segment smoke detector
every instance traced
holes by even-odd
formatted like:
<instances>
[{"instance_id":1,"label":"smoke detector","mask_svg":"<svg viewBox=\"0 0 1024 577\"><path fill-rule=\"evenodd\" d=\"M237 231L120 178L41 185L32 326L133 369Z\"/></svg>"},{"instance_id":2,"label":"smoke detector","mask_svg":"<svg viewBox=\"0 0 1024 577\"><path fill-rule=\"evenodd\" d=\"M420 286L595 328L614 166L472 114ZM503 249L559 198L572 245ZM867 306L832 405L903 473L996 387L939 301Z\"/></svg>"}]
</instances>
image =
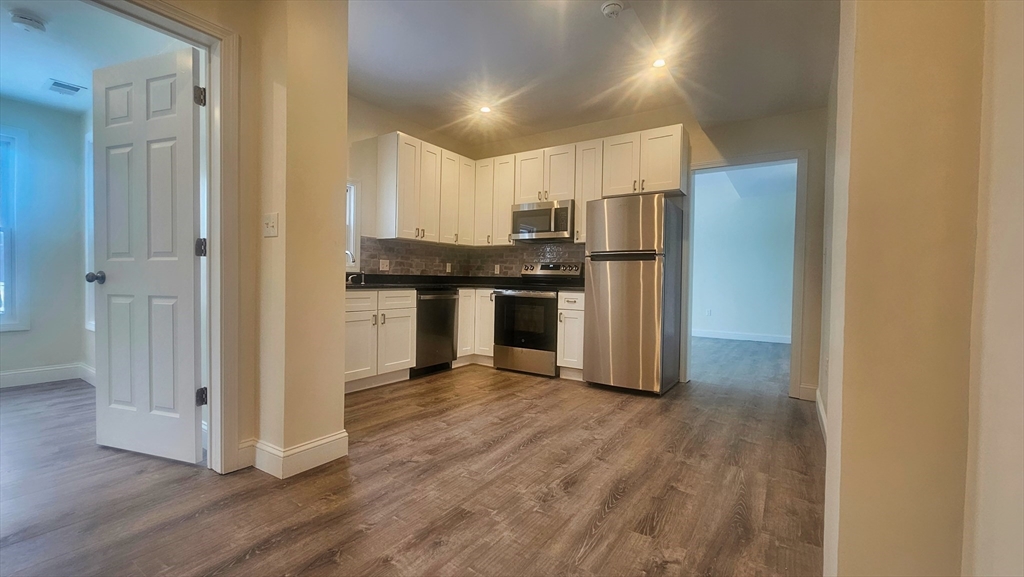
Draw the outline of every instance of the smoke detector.
<instances>
[{"instance_id":1,"label":"smoke detector","mask_svg":"<svg viewBox=\"0 0 1024 577\"><path fill-rule=\"evenodd\" d=\"M601 10L605 17L614 19L619 15L624 8L624 1L620 0L609 0L602 5Z\"/></svg>"},{"instance_id":2,"label":"smoke detector","mask_svg":"<svg viewBox=\"0 0 1024 577\"><path fill-rule=\"evenodd\" d=\"M81 91L86 89L85 87L57 80L52 78L48 80L47 89L59 93L59 94L72 96L77 94Z\"/></svg>"},{"instance_id":3,"label":"smoke detector","mask_svg":"<svg viewBox=\"0 0 1024 577\"><path fill-rule=\"evenodd\" d=\"M10 14L10 19L13 25L18 28L27 32L46 32L45 24L43 20L27 13L12 11Z\"/></svg>"}]
</instances>

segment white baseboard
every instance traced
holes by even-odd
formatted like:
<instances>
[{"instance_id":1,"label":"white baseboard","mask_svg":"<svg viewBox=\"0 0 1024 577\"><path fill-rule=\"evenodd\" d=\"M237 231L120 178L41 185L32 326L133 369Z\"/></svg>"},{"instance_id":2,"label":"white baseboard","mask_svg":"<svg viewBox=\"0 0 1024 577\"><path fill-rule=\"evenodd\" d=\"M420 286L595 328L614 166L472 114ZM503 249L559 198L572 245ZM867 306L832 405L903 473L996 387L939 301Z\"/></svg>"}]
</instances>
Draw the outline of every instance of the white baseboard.
<instances>
[{"instance_id":1,"label":"white baseboard","mask_svg":"<svg viewBox=\"0 0 1024 577\"><path fill-rule=\"evenodd\" d=\"M560 372L560 378L569 380L580 381L584 381L583 376L582 370L573 368L564 367L560 367L559 374Z\"/></svg>"},{"instance_id":2,"label":"white baseboard","mask_svg":"<svg viewBox=\"0 0 1024 577\"><path fill-rule=\"evenodd\" d=\"M0 388L23 386L66 380L81 379L95 386L95 369L82 363L68 363L70 364L55 365L24 369L4 371L0 372Z\"/></svg>"},{"instance_id":3,"label":"white baseboard","mask_svg":"<svg viewBox=\"0 0 1024 577\"><path fill-rule=\"evenodd\" d=\"M820 389L816 389L815 400L819 423L823 438L825 441L827 447L827 421L826 408L822 401L820 393Z\"/></svg>"},{"instance_id":4,"label":"white baseboard","mask_svg":"<svg viewBox=\"0 0 1024 577\"><path fill-rule=\"evenodd\" d=\"M695 337L699 337L732 340L753 341L774 343L791 344L791 335L775 335L735 332L704 330L693 329L691 333Z\"/></svg>"},{"instance_id":5,"label":"white baseboard","mask_svg":"<svg viewBox=\"0 0 1024 577\"><path fill-rule=\"evenodd\" d=\"M471 354L458 358L452 363L452 367L456 368L475 364L484 366L493 367L493 357L477 354Z\"/></svg>"},{"instance_id":6,"label":"white baseboard","mask_svg":"<svg viewBox=\"0 0 1024 577\"><path fill-rule=\"evenodd\" d=\"M799 398L803 400L810 401L814 402L817 397L817 385L802 383L800 386L799 394Z\"/></svg>"},{"instance_id":7,"label":"white baseboard","mask_svg":"<svg viewBox=\"0 0 1024 577\"><path fill-rule=\"evenodd\" d=\"M343 430L287 449L283 449L261 440L257 441L255 445L255 467L278 478L283 479L311 469L342 457L348 455L348 436L347 431Z\"/></svg>"},{"instance_id":8,"label":"white baseboard","mask_svg":"<svg viewBox=\"0 0 1024 577\"><path fill-rule=\"evenodd\" d=\"M256 458L256 446L259 440L255 438L249 438L240 442L237 454L238 469L255 466Z\"/></svg>"},{"instance_id":9,"label":"white baseboard","mask_svg":"<svg viewBox=\"0 0 1024 577\"><path fill-rule=\"evenodd\" d=\"M407 380L410 378L410 371L406 369L356 380L345 383L345 390L346 394Z\"/></svg>"}]
</instances>

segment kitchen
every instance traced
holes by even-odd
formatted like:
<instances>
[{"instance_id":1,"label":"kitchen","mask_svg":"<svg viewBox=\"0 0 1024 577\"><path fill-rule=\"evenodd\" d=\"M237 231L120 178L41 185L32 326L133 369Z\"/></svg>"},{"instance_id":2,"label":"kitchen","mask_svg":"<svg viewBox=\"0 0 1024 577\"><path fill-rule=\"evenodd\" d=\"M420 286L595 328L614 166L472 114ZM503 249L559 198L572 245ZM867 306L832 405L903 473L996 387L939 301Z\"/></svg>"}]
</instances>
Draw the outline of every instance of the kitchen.
<instances>
[{"instance_id":1,"label":"kitchen","mask_svg":"<svg viewBox=\"0 0 1024 577\"><path fill-rule=\"evenodd\" d=\"M346 392L403 381L427 372L470 364L662 393L686 378L688 320L686 314L687 263L684 212L689 175L689 139L680 124L622 135L480 160L467 158L398 131L352 144L353 155L369 160L354 164L352 180L364 184L375 180L377 195L377 237L375 245L418 243L411 250L427 251L446 261L443 275L390 274L390 259L376 259L380 274L348 273L346 300ZM451 270L467 271L467 263L495 259L518 270L500 277L503 264L494 264L493 275L454 275ZM597 314L615 308L615 315Z\"/></svg>"}]
</instances>

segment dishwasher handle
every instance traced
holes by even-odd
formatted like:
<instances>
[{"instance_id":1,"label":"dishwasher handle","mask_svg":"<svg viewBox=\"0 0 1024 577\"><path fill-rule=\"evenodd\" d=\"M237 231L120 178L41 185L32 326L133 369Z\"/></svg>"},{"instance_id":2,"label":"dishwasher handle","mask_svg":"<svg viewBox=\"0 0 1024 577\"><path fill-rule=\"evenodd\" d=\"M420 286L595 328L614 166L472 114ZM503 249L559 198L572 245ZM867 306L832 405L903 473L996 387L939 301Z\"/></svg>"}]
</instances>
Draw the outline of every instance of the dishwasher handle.
<instances>
[{"instance_id":1,"label":"dishwasher handle","mask_svg":"<svg viewBox=\"0 0 1024 577\"><path fill-rule=\"evenodd\" d=\"M458 293L454 294L436 294L418 295L417 298L419 300L454 300L458 299Z\"/></svg>"}]
</instances>

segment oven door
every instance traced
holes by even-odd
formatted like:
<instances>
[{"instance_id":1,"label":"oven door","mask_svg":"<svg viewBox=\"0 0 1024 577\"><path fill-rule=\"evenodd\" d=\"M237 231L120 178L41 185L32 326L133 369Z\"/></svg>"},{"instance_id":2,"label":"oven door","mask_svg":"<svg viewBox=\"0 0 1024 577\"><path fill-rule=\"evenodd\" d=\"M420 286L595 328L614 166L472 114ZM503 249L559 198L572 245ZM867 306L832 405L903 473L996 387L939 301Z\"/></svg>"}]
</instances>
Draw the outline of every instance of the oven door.
<instances>
[{"instance_id":1,"label":"oven door","mask_svg":"<svg viewBox=\"0 0 1024 577\"><path fill-rule=\"evenodd\" d=\"M495 291L494 344L500 346L553 352L557 351L557 293L544 291L511 291Z\"/></svg>"}]
</instances>

